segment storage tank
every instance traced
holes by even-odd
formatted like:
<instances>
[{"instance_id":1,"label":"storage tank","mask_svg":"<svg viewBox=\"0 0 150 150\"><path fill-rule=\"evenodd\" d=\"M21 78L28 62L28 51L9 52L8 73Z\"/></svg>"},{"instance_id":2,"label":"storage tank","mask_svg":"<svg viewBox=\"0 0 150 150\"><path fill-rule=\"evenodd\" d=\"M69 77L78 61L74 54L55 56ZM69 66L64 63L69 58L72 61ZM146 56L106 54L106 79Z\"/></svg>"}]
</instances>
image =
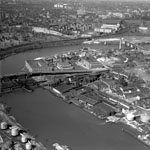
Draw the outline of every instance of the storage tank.
<instances>
[{"instance_id":1,"label":"storage tank","mask_svg":"<svg viewBox=\"0 0 150 150\"><path fill-rule=\"evenodd\" d=\"M11 135L13 136L17 136L19 133L19 128L17 126L13 126L11 129Z\"/></svg>"},{"instance_id":2,"label":"storage tank","mask_svg":"<svg viewBox=\"0 0 150 150\"><path fill-rule=\"evenodd\" d=\"M22 143L26 143L28 140L28 138L24 135L22 133L21 137L21 141Z\"/></svg>"},{"instance_id":3,"label":"storage tank","mask_svg":"<svg viewBox=\"0 0 150 150\"><path fill-rule=\"evenodd\" d=\"M129 46L130 46L130 43L127 42L126 45Z\"/></svg>"},{"instance_id":4,"label":"storage tank","mask_svg":"<svg viewBox=\"0 0 150 150\"><path fill-rule=\"evenodd\" d=\"M130 121L134 120L135 116L133 113L128 113L127 115L126 113L126 118Z\"/></svg>"},{"instance_id":5,"label":"storage tank","mask_svg":"<svg viewBox=\"0 0 150 150\"><path fill-rule=\"evenodd\" d=\"M0 127L3 131L4 130L8 128L8 124L5 122L1 122Z\"/></svg>"},{"instance_id":6,"label":"storage tank","mask_svg":"<svg viewBox=\"0 0 150 150\"><path fill-rule=\"evenodd\" d=\"M125 114L126 112L126 111L123 107L122 109L122 113Z\"/></svg>"},{"instance_id":7,"label":"storage tank","mask_svg":"<svg viewBox=\"0 0 150 150\"><path fill-rule=\"evenodd\" d=\"M125 41L122 40L122 44L125 44Z\"/></svg>"},{"instance_id":8,"label":"storage tank","mask_svg":"<svg viewBox=\"0 0 150 150\"><path fill-rule=\"evenodd\" d=\"M143 123L148 123L150 120L150 116L147 114L141 114L140 118Z\"/></svg>"},{"instance_id":9,"label":"storage tank","mask_svg":"<svg viewBox=\"0 0 150 150\"><path fill-rule=\"evenodd\" d=\"M133 48L134 47L131 43L130 47Z\"/></svg>"},{"instance_id":10,"label":"storage tank","mask_svg":"<svg viewBox=\"0 0 150 150\"><path fill-rule=\"evenodd\" d=\"M122 108L122 113L126 115L128 112L129 114L129 109L126 109Z\"/></svg>"},{"instance_id":11,"label":"storage tank","mask_svg":"<svg viewBox=\"0 0 150 150\"><path fill-rule=\"evenodd\" d=\"M26 150L31 150L32 148L32 144L29 142L28 141L25 145Z\"/></svg>"}]
</instances>

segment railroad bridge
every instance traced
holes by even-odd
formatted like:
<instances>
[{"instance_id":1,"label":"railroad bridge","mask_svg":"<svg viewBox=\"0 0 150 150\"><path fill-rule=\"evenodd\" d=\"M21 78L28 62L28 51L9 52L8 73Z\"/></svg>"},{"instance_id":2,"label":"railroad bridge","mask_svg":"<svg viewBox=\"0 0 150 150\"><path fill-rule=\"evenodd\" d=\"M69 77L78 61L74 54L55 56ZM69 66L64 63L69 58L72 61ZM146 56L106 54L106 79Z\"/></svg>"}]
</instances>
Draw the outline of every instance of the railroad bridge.
<instances>
[{"instance_id":1,"label":"railroad bridge","mask_svg":"<svg viewBox=\"0 0 150 150\"><path fill-rule=\"evenodd\" d=\"M82 75L84 77L86 75L96 75L108 72L110 70L106 69L102 69L100 70L95 70L97 71L89 70L74 70L58 71L40 72L31 73L29 72L21 72L14 74L5 75L0 78L0 95L4 94L5 93L13 92L14 90L22 88L23 89L27 90L28 92L32 92L34 87L35 88L36 88L40 86L40 83L45 82L44 77L43 80L37 81L34 80L33 77L43 76L47 75L49 76L66 75L66 77L71 76L75 76Z\"/></svg>"}]
</instances>

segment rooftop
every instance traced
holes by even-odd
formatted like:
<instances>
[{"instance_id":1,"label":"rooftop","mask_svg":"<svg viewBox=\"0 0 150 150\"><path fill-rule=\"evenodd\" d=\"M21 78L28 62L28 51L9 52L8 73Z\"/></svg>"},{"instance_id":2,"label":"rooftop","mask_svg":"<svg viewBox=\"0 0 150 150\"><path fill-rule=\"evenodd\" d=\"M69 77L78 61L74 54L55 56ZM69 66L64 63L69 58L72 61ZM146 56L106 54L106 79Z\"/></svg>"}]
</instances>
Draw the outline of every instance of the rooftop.
<instances>
[{"instance_id":1,"label":"rooftop","mask_svg":"<svg viewBox=\"0 0 150 150\"><path fill-rule=\"evenodd\" d=\"M87 57L84 59L90 63L100 63L92 56L88 56L90 57Z\"/></svg>"},{"instance_id":2,"label":"rooftop","mask_svg":"<svg viewBox=\"0 0 150 150\"><path fill-rule=\"evenodd\" d=\"M30 66L31 68L35 68L48 67L48 66L45 61L41 59L42 60L26 60L26 61Z\"/></svg>"},{"instance_id":3,"label":"rooftop","mask_svg":"<svg viewBox=\"0 0 150 150\"><path fill-rule=\"evenodd\" d=\"M66 61L60 61L56 63L60 64L58 65L65 66L71 66L71 64Z\"/></svg>"}]
</instances>

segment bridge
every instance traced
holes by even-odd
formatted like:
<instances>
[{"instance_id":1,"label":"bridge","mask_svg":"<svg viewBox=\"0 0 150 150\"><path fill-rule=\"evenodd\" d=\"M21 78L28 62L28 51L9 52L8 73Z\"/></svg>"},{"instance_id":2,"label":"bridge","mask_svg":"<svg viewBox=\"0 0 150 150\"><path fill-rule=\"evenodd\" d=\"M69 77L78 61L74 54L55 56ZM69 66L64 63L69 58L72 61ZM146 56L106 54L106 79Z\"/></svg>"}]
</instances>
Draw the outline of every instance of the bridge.
<instances>
[{"instance_id":1,"label":"bridge","mask_svg":"<svg viewBox=\"0 0 150 150\"><path fill-rule=\"evenodd\" d=\"M1 83L4 81L15 79L24 78L26 79L32 77L47 75L59 75L72 74L76 74L74 75L79 74L87 74L96 72L96 73L109 71L109 69L105 68L101 68L103 69L93 70L67 70L63 71L65 70L61 71L60 70L58 71L44 71L29 73L31 72L21 72L13 74L5 75L0 78Z\"/></svg>"},{"instance_id":2,"label":"bridge","mask_svg":"<svg viewBox=\"0 0 150 150\"><path fill-rule=\"evenodd\" d=\"M145 49L132 41L130 41L124 38L121 38L120 41L119 45L119 49L123 48L122 47L122 45L124 45L131 48L132 49L142 50Z\"/></svg>"},{"instance_id":3,"label":"bridge","mask_svg":"<svg viewBox=\"0 0 150 150\"><path fill-rule=\"evenodd\" d=\"M95 70L72 70L58 71L36 72L32 73L28 72L21 72L14 74L5 75L0 78L0 94L2 95L4 93L8 93L21 88L24 89L29 92L33 91L32 87L33 88L36 88L40 86L41 83L46 81L47 80L43 78L43 80L35 81L32 77L46 76L50 76L65 75L66 77L70 76L74 76L83 75L81 76L90 75L95 75L105 73L109 71L109 70L105 68L103 69L102 67L102 69L94 71Z\"/></svg>"}]
</instances>

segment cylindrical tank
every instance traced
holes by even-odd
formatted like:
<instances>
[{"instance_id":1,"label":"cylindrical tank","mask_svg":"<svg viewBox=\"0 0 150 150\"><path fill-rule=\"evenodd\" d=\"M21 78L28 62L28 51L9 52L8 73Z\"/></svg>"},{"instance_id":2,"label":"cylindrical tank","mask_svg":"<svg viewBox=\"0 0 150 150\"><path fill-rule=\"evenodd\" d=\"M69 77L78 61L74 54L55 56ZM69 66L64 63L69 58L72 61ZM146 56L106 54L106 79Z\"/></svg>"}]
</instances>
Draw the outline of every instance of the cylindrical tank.
<instances>
[{"instance_id":1,"label":"cylindrical tank","mask_svg":"<svg viewBox=\"0 0 150 150\"><path fill-rule=\"evenodd\" d=\"M130 46L130 43L127 42L126 45L129 46Z\"/></svg>"},{"instance_id":2,"label":"cylindrical tank","mask_svg":"<svg viewBox=\"0 0 150 150\"><path fill-rule=\"evenodd\" d=\"M130 121L134 120L135 117L133 113L128 113L127 115L126 113L126 118Z\"/></svg>"},{"instance_id":3,"label":"cylindrical tank","mask_svg":"<svg viewBox=\"0 0 150 150\"><path fill-rule=\"evenodd\" d=\"M134 47L131 43L130 47L133 48Z\"/></svg>"},{"instance_id":4,"label":"cylindrical tank","mask_svg":"<svg viewBox=\"0 0 150 150\"><path fill-rule=\"evenodd\" d=\"M19 130L17 126L15 126L11 128L11 135L13 136L17 136L19 134Z\"/></svg>"},{"instance_id":5,"label":"cylindrical tank","mask_svg":"<svg viewBox=\"0 0 150 150\"><path fill-rule=\"evenodd\" d=\"M32 148L32 144L29 142L28 141L25 145L26 150L31 150Z\"/></svg>"},{"instance_id":6,"label":"cylindrical tank","mask_svg":"<svg viewBox=\"0 0 150 150\"><path fill-rule=\"evenodd\" d=\"M136 100L140 100L141 99L140 96L136 96Z\"/></svg>"},{"instance_id":7,"label":"cylindrical tank","mask_svg":"<svg viewBox=\"0 0 150 150\"><path fill-rule=\"evenodd\" d=\"M122 40L122 44L125 44L125 41Z\"/></svg>"},{"instance_id":8,"label":"cylindrical tank","mask_svg":"<svg viewBox=\"0 0 150 150\"><path fill-rule=\"evenodd\" d=\"M21 141L22 143L26 143L28 139L27 138L25 135L21 135Z\"/></svg>"},{"instance_id":9,"label":"cylindrical tank","mask_svg":"<svg viewBox=\"0 0 150 150\"><path fill-rule=\"evenodd\" d=\"M150 116L146 115L148 114L141 114L140 118L143 123L148 123L150 119Z\"/></svg>"},{"instance_id":10,"label":"cylindrical tank","mask_svg":"<svg viewBox=\"0 0 150 150\"><path fill-rule=\"evenodd\" d=\"M126 111L123 107L122 112L124 115L126 112Z\"/></svg>"},{"instance_id":11,"label":"cylindrical tank","mask_svg":"<svg viewBox=\"0 0 150 150\"><path fill-rule=\"evenodd\" d=\"M8 128L8 124L5 122L1 122L0 127L3 131L4 130Z\"/></svg>"}]
</instances>

